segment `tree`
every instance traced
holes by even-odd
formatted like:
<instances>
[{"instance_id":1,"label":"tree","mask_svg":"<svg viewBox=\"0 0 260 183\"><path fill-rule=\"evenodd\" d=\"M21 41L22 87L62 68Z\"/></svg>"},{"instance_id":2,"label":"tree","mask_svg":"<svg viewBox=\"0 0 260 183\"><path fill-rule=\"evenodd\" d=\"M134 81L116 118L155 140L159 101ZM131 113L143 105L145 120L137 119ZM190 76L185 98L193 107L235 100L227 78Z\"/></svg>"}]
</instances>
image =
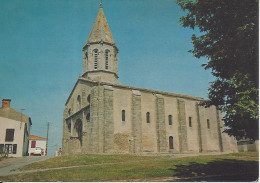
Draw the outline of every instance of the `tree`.
<instances>
[{"instance_id":1,"label":"tree","mask_svg":"<svg viewBox=\"0 0 260 183\"><path fill-rule=\"evenodd\" d=\"M196 58L206 57L209 61L201 66L206 70L209 69L216 80L211 83L208 94L209 100L201 104L207 107L214 105L225 113L223 119L226 127L224 131L238 139L245 138L249 138L255 140L259 138L258 132L259 106L258 67L258 6L258 1L254 0L177 0L177 3L187 14L179 19L183 27L196 28L200 29L201 35L197 36L193 34L191 38L193 45L193 50L190 50Z\"/></svg>"}]
</instances>

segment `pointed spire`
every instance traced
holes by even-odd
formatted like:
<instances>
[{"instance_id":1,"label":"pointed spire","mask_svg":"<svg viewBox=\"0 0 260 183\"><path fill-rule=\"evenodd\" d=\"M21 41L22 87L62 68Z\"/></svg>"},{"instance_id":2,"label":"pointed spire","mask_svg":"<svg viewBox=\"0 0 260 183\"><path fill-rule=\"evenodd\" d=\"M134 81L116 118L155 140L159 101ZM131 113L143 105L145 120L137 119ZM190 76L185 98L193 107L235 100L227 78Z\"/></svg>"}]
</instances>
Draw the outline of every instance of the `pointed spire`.
<instances>
[{"instance_id":1,"label":"pointed spire","mask_svg":"<svg viewBox=\"0 0 260 183\"><path fill-rule=\"evenodd\" d=\"M113 39L112 34L110 30L106 19L102 8L102 2L100 2L100 8L96 19L89 36L86 44L93 42L97 42L102 41L113 44L115 44Z\"/></svg>"}]
</instances>

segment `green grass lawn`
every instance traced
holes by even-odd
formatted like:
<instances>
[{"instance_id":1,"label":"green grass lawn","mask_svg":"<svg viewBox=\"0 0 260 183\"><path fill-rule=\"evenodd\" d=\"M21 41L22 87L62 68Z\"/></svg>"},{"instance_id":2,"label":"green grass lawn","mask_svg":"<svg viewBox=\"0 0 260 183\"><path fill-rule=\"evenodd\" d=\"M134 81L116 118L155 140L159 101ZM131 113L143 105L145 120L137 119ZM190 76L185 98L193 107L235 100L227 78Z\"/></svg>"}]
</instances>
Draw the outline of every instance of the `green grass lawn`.
<instances>
[{"instance_id":1,"label":"green grass lawn","mask_svg":"<svg viewBox=\"0 0 260 183\"><path fill-rule=\"evenodd\" d=\"M88 166L76 167L72 168L55 170L49 170L41 172L26 173L10 176L0 177L1 181L66 181L154 181L152 180L161 181L243 181L255 181L258 177L258 160L259 162L258 153L231 153L233 154L219 155L211 155L191 157L175 158L171 156L145 156L123 155L75 155L51 158L45 161L32 164L23 168L26 170L30 170L73 166L82 165L90 165Z\"/></svg>"}]
</instances>

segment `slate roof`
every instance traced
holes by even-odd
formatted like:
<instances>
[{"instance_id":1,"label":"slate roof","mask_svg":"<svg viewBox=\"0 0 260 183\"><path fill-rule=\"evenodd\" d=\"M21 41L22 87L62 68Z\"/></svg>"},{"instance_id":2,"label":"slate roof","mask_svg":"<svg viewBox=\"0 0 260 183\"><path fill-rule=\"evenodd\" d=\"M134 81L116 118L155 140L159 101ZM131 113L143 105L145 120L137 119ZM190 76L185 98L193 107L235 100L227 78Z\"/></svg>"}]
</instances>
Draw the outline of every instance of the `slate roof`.
<instances>
[{"instance_id":1,"label":"slate roof","mask_svg":"<svg viewBox=\"0 0 260 183\"><path fill-rule=\"evenodd\" d=\"M18 121L21 121L26 123L30 122L30 125L32 125L31 118L24 114L12 108L0 108L0 117L2 117Z\"/></svg>"},{"instance_id":2,"label":"slate roof","mask_svg":"<svg viewBox=\"0 0 260 183\"><path fill-rule=\"evenodd\" d=\"M102 4L100 4L100 8L96 19L89 36L87 41L86 44L93 42L106 42L111 44L115 44L113 39L112 34L110 30L106 19L102 8Z\"/></svg>"}]
</instances>

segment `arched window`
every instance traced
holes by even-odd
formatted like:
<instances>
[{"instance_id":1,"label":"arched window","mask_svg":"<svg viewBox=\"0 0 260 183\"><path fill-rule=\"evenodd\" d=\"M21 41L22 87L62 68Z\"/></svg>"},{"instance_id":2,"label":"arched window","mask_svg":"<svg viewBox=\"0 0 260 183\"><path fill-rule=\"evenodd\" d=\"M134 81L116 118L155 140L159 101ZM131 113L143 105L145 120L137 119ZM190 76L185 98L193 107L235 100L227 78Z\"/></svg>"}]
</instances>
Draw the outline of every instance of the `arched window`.
<instances>
[{"instance_id":1,"label":"arched window","mask_svg":"<svg viewBox=\"0 0 260 183\"><path fill-rule=\"evenodd\" d=\"M90 104L90 93L87 98L87 100Z\"/></svg>"},{"instance_id":2,"label":"arched window","mask_svg":"<svg viewBox=\"0 0 260 183\"><path fill-rule=\"evenodd\" d=\"M146 114L146 122L149 123L150 123L150 113L148 111Z\"/></svg>"},{"instance_id":3,"label":"arched window","mask_svg":"<svg viewBox=\"0 0 260 183\"><path fill-rule=\"evenodd\" d=\"M108 69L108 65L109 55L109 50L106 50L105 53L105 69Z\"/></svg>"},{"instance_id":4,"label":"arched window","mask_svg":"<svg viewBox=\"0 0 260 183\"><path fill-rule=\"evenodd\" d=\"M69 123L71 122L67 123L69 133L71 133L71 123Z\"/></svg>"},{"instance_id":5,"label":"arched window","mask_svg":"<svg viewBox=\"0 0 260 183\"><path fill-rule=\"evenodd\" d=\"M210 121L211 120L207 119L207 128L210 129Z\"/></svg>"},{"instance_id":6,"label":"arched window","mask_svg":"<svg viewBox=\"0 0 260 183\"><path fill-rule=\"evenodd\" d=\"M86 118L87 122L91 121L90 120L90 113L87 113Z\"/></svg>"},{"instance_id":7,"label":"arched window","mask_svg":"<svg viewBox=\"0 0 260 183\"><path fill-rule=\"evenodd\" d=\"M82 108L81 107L81 96L79 94L77 98L78 104L78 109Z\"/></svg>"},{"instance_id":8,"label":"arched window","mask_svg":"<svg viewBox=\"0 0 260 183\"><path fill-rule=\"evenodd\" d=\"M172 125L172 115L169 115L168 117L169 125Z\"/></svg>"},{"instance_id":9,"label":"arched window","mask_svg":"<svg viewBox=\"0 0 260 183\"><path fill-rule=\"evenodd\" d=\"M79 118L75 123L73 132L75 133L73 134L76 138L77 137L81 138L82 136L82 122Z\"/></svg>"},{"instance_id":10,"label":"arched window","mask_svg":"<svg viewBox=\"0 0 260 183\"><path fill-rule=\"evenodd\" d=\"M192 119L193 118L189 117L189 127L192 127Z\"/></svg>"},{"instance_id":11,"label":"arched window","mask_svg":"<svg viewBox=\"0 0 260 183\"><path fill-rule=\"evenodd\" d=\"M171 135L169 138L169 149L174 149L173 141L173 137Z\"/></svg>"},{"instance_id":12,"label":"arched window","mask_svg":"<svg viewBox=\"0 0 260 183\"><path fill-rule=\"evenodd\" d=\"M87 60L88 58L88 52L85 52L85 56Z\"/></svg>"},{"instance_id":13,"label":"arched window","mask_svg":"<svg viewBox=\"0 0 260 183\"><path fill-rule=\"evenodd\" d=\"M125 122L125 110L122 110L122 122Z\"/></svg>"},{"instance_id":14,"label":"arched window","mask_svg":"<svg viewBox=\"0 0 260 183\"><path fill-rule=\"evenodd\" d=\"M68 114L71 115L71 107L68 111Z\"/></svg>"},{"instance_id":15,"label":"arched window","mask_svg":"<svg viewBox=\"0 0 260 183\"><path fill-rule=\"evenodd\" d=\"M96 48L94 51L94 69L97 69L98 67L98 51Z\"/></svg>"}]
</instances>

